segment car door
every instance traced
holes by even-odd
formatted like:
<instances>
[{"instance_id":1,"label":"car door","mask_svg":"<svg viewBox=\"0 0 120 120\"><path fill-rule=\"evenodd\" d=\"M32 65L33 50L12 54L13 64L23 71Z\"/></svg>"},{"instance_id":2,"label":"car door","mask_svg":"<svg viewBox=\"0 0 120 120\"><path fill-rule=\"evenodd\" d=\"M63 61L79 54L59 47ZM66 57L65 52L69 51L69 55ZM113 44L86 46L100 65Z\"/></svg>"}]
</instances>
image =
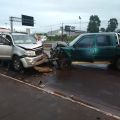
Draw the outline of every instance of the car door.
<instances>
[{"instance_id":1,"label":"car door","mask_svg":"<svg viewBox=\"0 0 120 120\"><path fill-rule=\"evenodd\" d=\"M108 35L97 35L96 38L96 43L95 52L95 56L94 57L96 61L107 61L112 60L113 56L114 58L115 51L115 47L113 42L112 41L112 36Z\"/></svg>"},{"instance_id":2,"label":"car door","mask_svg":"<svg viewBox=\"0 0 120 120\"><path fill-rule=\"evenodd\" d=\"M1 36L0 37L0 59L10 59L12 51L12 45L10 45L10 41L5 38Z\"/></svg>"},{"instance_id":3,"label":"car door","mask_svg":"<svg viewBox=\"0 0 120 120\"><path fill-rule=\"evenodd\" d=\"M87 35L82 37L73 45L74 51L73 52L73 56L75 61L93 61L94 57L93 59L94 55L94 46L95 36L93 35Z\"/></svg>"}]
</instances>

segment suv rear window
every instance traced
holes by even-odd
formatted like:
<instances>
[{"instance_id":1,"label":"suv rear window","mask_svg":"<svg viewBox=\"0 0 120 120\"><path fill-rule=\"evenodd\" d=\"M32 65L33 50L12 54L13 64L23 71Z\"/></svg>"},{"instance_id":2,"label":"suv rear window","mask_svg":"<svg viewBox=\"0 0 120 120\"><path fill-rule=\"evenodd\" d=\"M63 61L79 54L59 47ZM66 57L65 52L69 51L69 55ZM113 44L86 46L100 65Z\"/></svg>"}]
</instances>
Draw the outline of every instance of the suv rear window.
<instances>
[{"instance_id":1,"label":"suv rear window","mask_svg":"<svg viewBox=\"0 0 120 120\"><path fill-rule=\"evenodd\" d=\"M96 45L99 47L107 46L111 46L112 45L110 36L108 35L99 35L101 36L97 36Z\"/></svg>"}]
</instances>

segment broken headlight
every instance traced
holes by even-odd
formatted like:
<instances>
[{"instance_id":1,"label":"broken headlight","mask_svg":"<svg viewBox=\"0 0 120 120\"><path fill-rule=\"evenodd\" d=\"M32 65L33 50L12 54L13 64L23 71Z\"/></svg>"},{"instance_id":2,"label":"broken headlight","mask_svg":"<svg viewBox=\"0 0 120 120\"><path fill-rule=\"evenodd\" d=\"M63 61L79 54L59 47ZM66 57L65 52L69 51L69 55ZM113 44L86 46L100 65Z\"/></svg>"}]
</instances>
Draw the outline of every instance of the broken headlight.
<instances>
[{"instance_id":1,"label":"broken headlight","mask_svg":"<svg viewBox=\"0 0 120 120\"><path fill-rule=\"evenodd\" d=\"M34 51L29 50L25 52L25 55L31 57L36 56L36 55L35 51Z\"/></svg>"}]
</instances>

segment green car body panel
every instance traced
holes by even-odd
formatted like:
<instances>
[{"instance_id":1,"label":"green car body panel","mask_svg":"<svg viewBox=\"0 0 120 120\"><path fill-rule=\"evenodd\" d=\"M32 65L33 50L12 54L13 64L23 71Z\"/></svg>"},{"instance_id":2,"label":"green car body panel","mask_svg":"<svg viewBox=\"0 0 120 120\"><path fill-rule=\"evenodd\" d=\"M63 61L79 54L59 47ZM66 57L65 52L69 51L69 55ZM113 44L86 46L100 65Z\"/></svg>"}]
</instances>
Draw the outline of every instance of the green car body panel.
<instances>
[{"instance_id":1,"label":"green car body panel","mask_svg":"<svg viewBox=\"0 0 120 120\"><path fill-rule=\"evenodd\" d=\"M101 61L110 61L110 62L114 60L116 57L120 56L120 52L119 41L118 37L116 33L91 33L87 34L84 34L79 37L78 36L78 40L75 40L71 42L69 46L63 47L61 47L61 49L67 56L69 60L74 61L84 61L88 62ZM106 41L109 43L104 44L103 45L101 41L102 39L104 43L104 39L108 39ZM84 42L86 39L86 45L88 40L88 46L85 46L84 48ZM81 45L82 47L78 46Z\"/></svg>"}]
</instances>

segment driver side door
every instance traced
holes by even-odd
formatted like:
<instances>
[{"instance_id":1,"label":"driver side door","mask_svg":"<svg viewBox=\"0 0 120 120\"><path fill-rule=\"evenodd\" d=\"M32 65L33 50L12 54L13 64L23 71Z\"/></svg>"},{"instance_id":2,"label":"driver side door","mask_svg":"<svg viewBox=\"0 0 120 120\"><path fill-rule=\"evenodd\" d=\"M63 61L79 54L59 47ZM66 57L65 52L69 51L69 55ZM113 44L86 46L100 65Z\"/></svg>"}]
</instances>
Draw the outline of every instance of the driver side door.
<instances>
[{"instance_id":1,"label":"driver side door","mask_svg":"<svg viewBox=\"0 0 120 120\"><path fill-rule=\"evenodd\" d=\"M12 49L12 45L10 45L10 41L5 38L1 36L0 37L0 59L10 59L11 57Z\"/></svg>"},{"instance_id":2,"label":"driver side door","mask_svg":"<svg viewBox=\"0 0 120 120\"><path fill-rule=\"evenodd\" d=\"M94 43L95 39L95 35L86 35L84 36L77 41L73 46L74 47L73 56L75 61L81 61L92 62L94 59L94 51L95 41Z\"/></svg>"}]
</instances>

